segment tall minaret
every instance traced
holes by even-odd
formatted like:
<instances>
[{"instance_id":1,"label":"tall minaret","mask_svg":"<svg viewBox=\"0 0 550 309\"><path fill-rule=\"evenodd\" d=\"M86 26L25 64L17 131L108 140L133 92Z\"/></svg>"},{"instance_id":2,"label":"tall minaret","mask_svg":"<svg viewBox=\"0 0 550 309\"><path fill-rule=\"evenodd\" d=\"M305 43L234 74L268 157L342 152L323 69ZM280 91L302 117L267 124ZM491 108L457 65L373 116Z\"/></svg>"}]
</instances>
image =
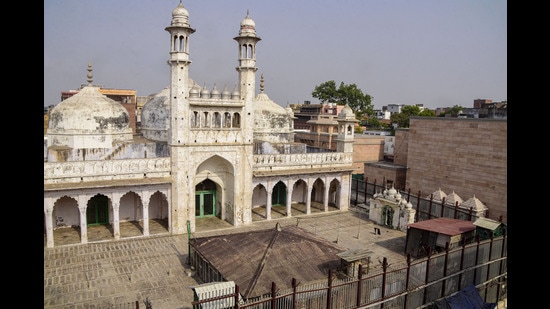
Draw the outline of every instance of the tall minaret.
<instances>
[{"instance_id":1,"label":"tall minaret","mask_svg":"<svg viewBox=\"0 0 550 309\"><path fill-rule=\"evenodd\" d=\"M244 126L245 142L250 143L252 142L252 138L254 119L254 107L251 103L255 97L255 82L256 76L255 72L259 69L256 66L256 44L262 39L256 35L255 22L250 18L248 10L246 17L241 21L239 35L234 38L239 44L239 65L236 69L239 73L240 100L245 104L245 117Z\"/></svg>"},{"instance_id":2,"label":"tall minaret","mask_svg":"<svg viewBox=\"0 0 550 309\"><path fill-rule=\"evenodd\" d=\"M194 204L190 204L192 189L189 179L187 163L189 157L188 140L188 135L190 124L189 97L189 67L191 63L189 59L189 36L196 31L190 27L188 10L183 7L181 0L179 4L172 12L171 25L164 29L170 33L170 58L168 62L171 71L170 88L170 126L168 134L168 141L170 148L172 178L170 226L172 234L182 234L186 232L186 223L194 213Z\"/></svg>"},{"instance_id":3,"label":"tall minaret","mask_svg":"<svg viewBox=\"0 0 550 309\"><path fill-rule=\"evenodd\" d=\"M189 36L196 31L190 27L189 20L189 14L180 1L179 5L172 11L172 18L170 26L164 29L170 33L170 58L168 62L171 71L170 90L170 109L171 113L170 118L171 128L169 131L169 142L172 146L185 145L187 136L186 134L190 125L189 116L188 96L189 84L189 67L191 63L189 59Z\"/></svg>"}]
</instances>

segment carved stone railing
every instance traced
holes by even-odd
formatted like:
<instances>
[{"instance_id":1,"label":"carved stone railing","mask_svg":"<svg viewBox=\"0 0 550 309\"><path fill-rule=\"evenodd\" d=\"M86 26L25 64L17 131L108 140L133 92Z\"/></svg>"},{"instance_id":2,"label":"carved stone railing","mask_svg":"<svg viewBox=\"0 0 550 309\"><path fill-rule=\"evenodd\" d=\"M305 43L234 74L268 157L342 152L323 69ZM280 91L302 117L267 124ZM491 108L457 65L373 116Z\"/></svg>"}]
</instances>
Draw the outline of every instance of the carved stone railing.
<instances>
[{"instance_id":1,"label":"carved stone railing","mask_svg":"<svg viewBox=\"0 0 550 309\"><path fill-rule=\"evenodd\" d=\"M140 179L146 177L150 178L159 177L170 177L171 173L171 160L168 156L164 158L130 159L98 161L56 162L44 162L44 184L79 183L79 182L98 181L116 180L123 179ZM317 168L340 167L351 166L353 162L353 155L349 153L327 152L329 153L284 154L254 155L253 169L256 171L279 171L309 168Z\"/></svg>"},{"instance_id":2,"label":"carved stone railing","mask_svg":"<svg viewBox=\"0 0 550 309\"><path fill-rule=\"evenodd\" d=\"M323 153L288 154L276 154L254 155L254 171L273 170L297 169L310 168L321 168L351 166L353 163L353 153L329 152Z\"/></svg>"},{"instance_id":3,"label":"carved stone railing","mask_svg":"<svg viewBox=\"0 0 550 309\"><path fill-rule=\"evenodd\" d=\"M170 177L170 157L164 158L134 159L95 161L61 162L44 162L44 184L72 183L73 182L110 180L125 179L137 179L145 177Z\"/></svg>"}]
</instances>

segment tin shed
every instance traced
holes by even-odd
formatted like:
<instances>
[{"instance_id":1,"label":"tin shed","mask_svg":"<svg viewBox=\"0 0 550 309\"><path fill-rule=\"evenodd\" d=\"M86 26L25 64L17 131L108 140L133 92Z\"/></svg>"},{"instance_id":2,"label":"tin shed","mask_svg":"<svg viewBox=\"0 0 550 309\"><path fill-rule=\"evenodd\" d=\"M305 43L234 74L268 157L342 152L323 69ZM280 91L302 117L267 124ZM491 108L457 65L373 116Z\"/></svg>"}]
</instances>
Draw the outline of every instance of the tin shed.
<instances>
[{"instance_id":1,"label":"tin shed","mask_svg":"<svg viewBox=\"0 0 550 309\"><path fill-rule=\"evenodd\" d=\"M474 240L476 227L471 221L448 218L437 218L409 224L407 226L405 254L411 254L412 257L418 258L427 255L428 247L432 251L443 250L448 242L450 248L459 245L464 240L468 243Z\"/></svg>"},{"instance_id":2,"label":"tin shed","mask_svg":"<svg viewBox=\"0 0 550 309\"><path fill-rule=\"evenodd\" d=\"M505 235L507 227L504 223L487 218L483 217L480 217L472 223L476 226L476 236L480 236L480 240L491 239L489 238Z\"/></svg>"}]
</instances>

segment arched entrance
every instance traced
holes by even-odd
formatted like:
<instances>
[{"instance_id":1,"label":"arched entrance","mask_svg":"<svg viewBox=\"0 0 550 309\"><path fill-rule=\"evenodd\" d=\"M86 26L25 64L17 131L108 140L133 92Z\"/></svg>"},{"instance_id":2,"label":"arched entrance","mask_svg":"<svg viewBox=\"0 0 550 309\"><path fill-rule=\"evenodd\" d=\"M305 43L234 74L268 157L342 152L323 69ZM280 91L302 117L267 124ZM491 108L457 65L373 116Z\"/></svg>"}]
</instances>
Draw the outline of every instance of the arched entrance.
<instances>
[{"instance_id":1,"label":"arched entrance","mask_svg":"<svg viewBox=\"0 0 550 309\"><path fill-rule=\"evenodd\" d=\"M382 208L382 221L384 225L389 227L392 228L393 228L393 218L395 210L391 207L391 206L387 205Z\"/></svg>"},{"instance_id":2,"label":"arched entrance","mask_svg":"<svg viewBox=\"0 0 550 309\"><path fill-rule=\"evenodd\" d=\"M195 186L195 215L197 218L210 217L215 216L217 212L216 205L217 192L216 189L216 185L212 180L206 179Z\"/></svg>"},{"instance_id":3,"label":"arched entrance","mask_svg":"<svg viewBox=\"0 0 550 309\"><path fill-rule=\"evenodd\" d=\"M272 194L271 201L272 206L275 206L286 205L286 196L287 198L286 191L286 185L282 182L280 181L274 186Z\"/></svg>"},{"instance_id":4,"label":"arched entrance","mask_svg":"<svg viewBox=\"0 0 550 309\"><path fill-rule=\"evenodd\" d=\"M86 215L87 225L89 226L105 224L109 224L109 202L107 197L103 195L99 194L90 199L87 206L86 211Z\"/></svg>"}]
</instances>

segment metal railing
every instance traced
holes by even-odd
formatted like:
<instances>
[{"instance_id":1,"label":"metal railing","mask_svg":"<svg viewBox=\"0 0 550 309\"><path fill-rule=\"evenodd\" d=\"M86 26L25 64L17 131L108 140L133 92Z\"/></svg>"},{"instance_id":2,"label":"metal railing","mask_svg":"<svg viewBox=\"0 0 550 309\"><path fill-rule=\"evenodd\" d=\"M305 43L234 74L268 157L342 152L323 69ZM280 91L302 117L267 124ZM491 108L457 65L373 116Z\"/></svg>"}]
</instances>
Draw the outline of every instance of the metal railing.
<instances>
[{"instance_id":1,"label":"metal railing","mask_svg":"<svg viewBox=\"0 0 550 309\"><path fill-rule=\"evenodd\" d=\"M506 298L507 262L507 237L503 236L482 241L478 238L477 242L469 244L464 243L459 247L451 250L447 244L445 252L436 254L428 252L428 256L413 262L408 254L406 267L392 269L385 258L380 272L367 275L360 264L359 266L358 277L352 278L339 271L329 271L328 279L323 282L311 282L298 285L292 277L292 288L287 290L278 290L276 284L272 283L271 292L255 298L244 300L239 293L239 287L235 285L235 292L193 302L193 308L215 308L208 304L231 297L234 305L229 308L246 308L263 309L267 308L296 309L323 308L332 309L379 308L410 308L429 307L434 301L453 294L470 285L475 285L484 301L488 303L495 303Z\"/></svg>"}]
</instances>

